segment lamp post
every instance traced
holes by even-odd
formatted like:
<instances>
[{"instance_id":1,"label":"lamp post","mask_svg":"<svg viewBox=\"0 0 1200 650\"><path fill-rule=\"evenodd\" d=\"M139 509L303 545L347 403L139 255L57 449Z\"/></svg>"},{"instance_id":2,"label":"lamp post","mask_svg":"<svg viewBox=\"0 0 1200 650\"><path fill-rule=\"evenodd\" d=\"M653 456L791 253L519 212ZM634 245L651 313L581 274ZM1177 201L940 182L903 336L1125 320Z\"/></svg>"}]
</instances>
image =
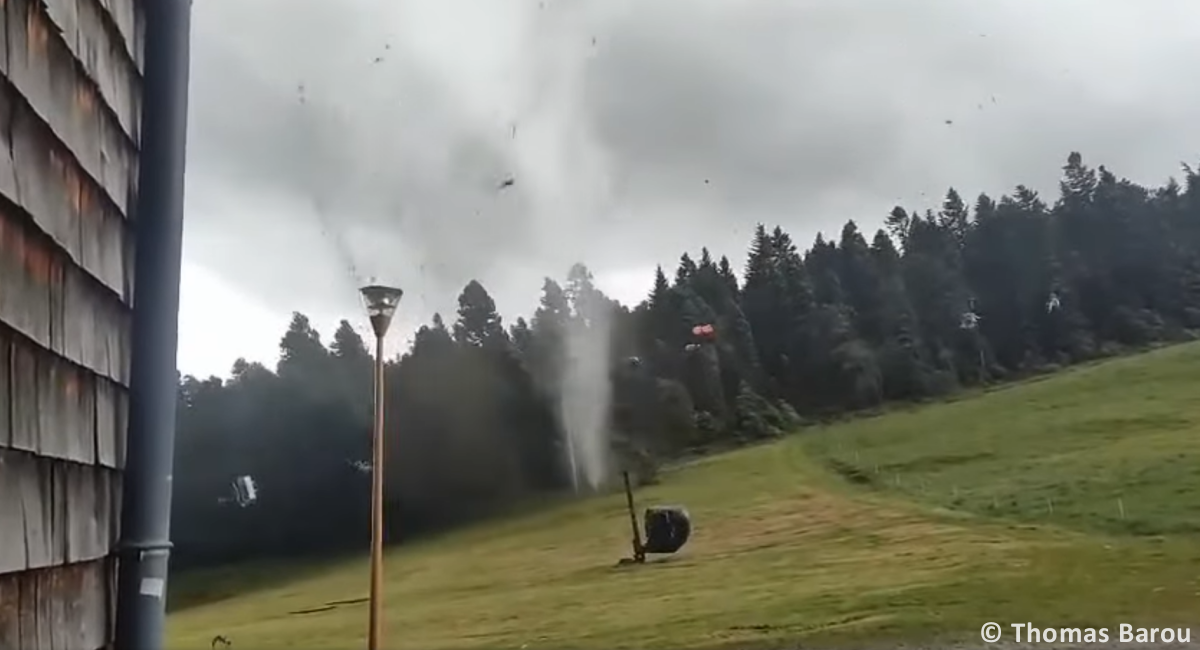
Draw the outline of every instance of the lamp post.
<instances>
[{"instance_id":1,"label":"lamp post","mask_svg":"<svg viewBox=\"0 0 1200 650\"><path fill-rule=\"evenodd\" d=\"M382 624L381 607L383 531L383 469L384 465L383 442L384 408L384 339L403 292L399 288L377 285L372 285L360 288L361 293L376 339L376 349L374 371L374 419L372 437L372 462L371 533L368 650L379 650Z\"/></svg>"}]
</instances>

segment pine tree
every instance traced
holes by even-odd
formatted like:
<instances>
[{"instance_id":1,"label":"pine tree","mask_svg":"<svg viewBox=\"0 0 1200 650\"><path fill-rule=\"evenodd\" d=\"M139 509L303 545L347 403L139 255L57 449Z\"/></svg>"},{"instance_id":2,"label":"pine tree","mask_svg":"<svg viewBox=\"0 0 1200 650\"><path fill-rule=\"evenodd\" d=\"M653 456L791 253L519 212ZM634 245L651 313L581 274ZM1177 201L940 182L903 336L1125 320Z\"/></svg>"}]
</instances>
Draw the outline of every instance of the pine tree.
<instances>
[{"instance_id":1,"label":"pine tree","mask_svg":"<svg viewBox=\"0 0 1200 650\"><path fill-rule=\"evenodd\" d=\"M656 274L652 290L649 299L649 304L652 309L665 306L669 300L670 285L661 266L661 265L656 267Z\"/></svg>"},{"instance_id":2,"label":"pine tree","mask_svg":"<svg viewBox=\"0 0 1200 650\"><path fill-rule=\"evenodd\" d=\"M527 322L524 317L518 317L514 324L510 327L509 336L513 343L514 348L522 358L528 357L532 344L533 336L532 332Z\"/></svg>"},{"instance_id":3,"label":"pine tree","mask_svg":"<svg viewBox=\"0 0 1200 650\"><path fill-rule=\"evenodd\" d=\"M276 369L279 377L295 382L313 395L321 395L331 388L335 381L332 377L333 363L329 350L323 345L320 335L311 324L307 316L295 311L287 329L280 342L280 358Z\"/></svg>"},{"instance_id":4,"label":"pine tree","mask_svg":"<svg viewBox=\"0 0 1200 650\"><path fill-rule=\"evenodd\" d=\"M735 297L739 296L739 286L737 277L727 257L723 255L720 259L718 265L718 274L730 295Z\"/></svg>"},{"instance_id":5,"label":"pine tree","mask_svg":"<svg viewBox=\"0 0 1200 650\"><path fill-rule=\"evenodd\" d=\"M966 205L959 194L954 188L950 188L947 193L938 217L940 226L948 232L960 248L965 241L969 227L969 214Z\"/></svg>"},{"instance_id":6,"label":"pine tree","mask_svg":"<svg viewBox=\"0 0 1200 650\"><path fill-rule=\"evenodd\" d=\"M675 286L685 285L694 276L697 270L697 266L688 253L683 253L681 257L676 273L675 280Z\"/></svg>"},{"instance_id":7,"label":"pine tree","mask_svg":"<svg viewBox=\"0 0 1200 650\"><path fill-rule=\"evenodd\" d=\"M507 349L510 341L502 324L502 320L496 309L495 303L484 287L478 281L472 280L464 288L459 297L458 320L454 327L454 338L460 344L497 350Z\"/></svg>"},{"instance_id":8,"label":"pine tree","mask_svg":"<svg viewBox=\"0 0 1200 650\"><path fill-rule=\"evenodd\" d=\"M901 247L906 245L912 223L912 219L906 210L900 206L895 206L889 214L886 220L887 230Z\"/></svg>"},{"instance_id":9,"label":"pine tree","mask_svg":"<svg viewBox=\"0 0 1200 650\"><path fill-rule=\"evenodd\" d=\"M883 342L885 335L884 318L882 313L881 294L882 279L871 256L870 248L853 221L849 221L844 227L836 250L838 275L841 279L847 305L851 308L858 334L873 345L878 346Z\"/></svg>"}]
</instances>

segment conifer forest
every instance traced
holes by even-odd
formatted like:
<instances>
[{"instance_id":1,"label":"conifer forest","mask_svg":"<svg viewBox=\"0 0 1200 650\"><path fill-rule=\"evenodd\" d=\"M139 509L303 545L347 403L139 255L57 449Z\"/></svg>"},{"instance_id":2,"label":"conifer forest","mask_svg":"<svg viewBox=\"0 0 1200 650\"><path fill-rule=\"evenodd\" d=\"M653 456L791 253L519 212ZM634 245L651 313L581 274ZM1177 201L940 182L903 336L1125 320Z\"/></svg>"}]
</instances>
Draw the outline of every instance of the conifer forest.
<instances>
[{"instance_id":1,"label":"conifer forest","mask_svg":"<svg viewBox=\"0 0 1200 650\"><path fill-rule=\"evenodd\" d=\"M950 188L938 206L898 206L886 214L865 216L806 245L773 223L758 225L746 250L720 250L731 242L682 253L675 265L659 267L650 294L638 305L623 305L603 295L582 263L543 283L539 308L530 317L502 318L481 277L462 288L457 313L438 316L417 331L411 349L386 364L386 495L392 542L441 530L572 491L572 479L559 403L560 372L570 336L605 338L611 401L606 417L607 471L629 470L641 483L654 482L657 469L682 458L802 432L806 425L891 404L936 399L964 389L1008 381L1162 342L1190 339L1200 325L1200 172L1188 166L1160 187L1143 187L1071 153L1063 166L1058 196L1042 196L1022 185L1002 195L964 196ZM357 550L368 541L372 358L359 334L345 320L328 341L298 312L282 336L277 367L237 360L228 379L185 376L180 379L172 533L178 567L269 557ZM231 479L253 475L260 497L253 508L231 507Z\"/></svg>"}]
</instances>

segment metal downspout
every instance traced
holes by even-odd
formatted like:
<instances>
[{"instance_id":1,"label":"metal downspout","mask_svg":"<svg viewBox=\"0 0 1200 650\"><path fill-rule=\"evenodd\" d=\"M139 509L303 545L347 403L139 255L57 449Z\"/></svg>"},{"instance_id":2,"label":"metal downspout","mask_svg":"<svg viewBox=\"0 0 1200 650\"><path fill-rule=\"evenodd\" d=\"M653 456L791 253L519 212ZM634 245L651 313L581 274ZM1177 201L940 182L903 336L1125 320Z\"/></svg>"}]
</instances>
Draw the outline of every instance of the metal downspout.
<instances>
[{"instance_id":1,"label":"metal downspout","mask_svg":"<svg viewBox=\"0 0 1200 650\"><path fill-rule=\"evenodd\" d=\"M139 190L133 216L136 240L129 415L123 485L121 538L117 548L118 566L115 650L159 650L163 645L167 572L171 545L169 537L177 389L176 364L181 267L191 8L191 0L143 0L145 31L143 98L138 186Z\"/></svg>"}]
</instances>

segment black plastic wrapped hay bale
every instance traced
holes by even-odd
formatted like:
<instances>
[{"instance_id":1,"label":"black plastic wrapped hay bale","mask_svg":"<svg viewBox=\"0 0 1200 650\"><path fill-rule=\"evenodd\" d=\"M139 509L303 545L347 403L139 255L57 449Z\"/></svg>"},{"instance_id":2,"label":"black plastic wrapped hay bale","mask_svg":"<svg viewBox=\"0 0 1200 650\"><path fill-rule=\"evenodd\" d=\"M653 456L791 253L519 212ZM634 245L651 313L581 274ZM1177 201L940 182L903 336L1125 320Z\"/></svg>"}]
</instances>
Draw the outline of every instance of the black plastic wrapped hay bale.
<instances>
[{"instance_id":1,"label":"black plastic wrapped hay bale","mask_svg":"<svg viewBox=\"0 0 1200 650\"><path fill-rule=\"evenodd\" d=\"M646 509L644 517L645 535L646 540L643 548L646 553L671 554L676 552L685 545L689 538L691 530L690 516L685 508L681 506L654 506Z\"/></svg>"}]
</instances>

